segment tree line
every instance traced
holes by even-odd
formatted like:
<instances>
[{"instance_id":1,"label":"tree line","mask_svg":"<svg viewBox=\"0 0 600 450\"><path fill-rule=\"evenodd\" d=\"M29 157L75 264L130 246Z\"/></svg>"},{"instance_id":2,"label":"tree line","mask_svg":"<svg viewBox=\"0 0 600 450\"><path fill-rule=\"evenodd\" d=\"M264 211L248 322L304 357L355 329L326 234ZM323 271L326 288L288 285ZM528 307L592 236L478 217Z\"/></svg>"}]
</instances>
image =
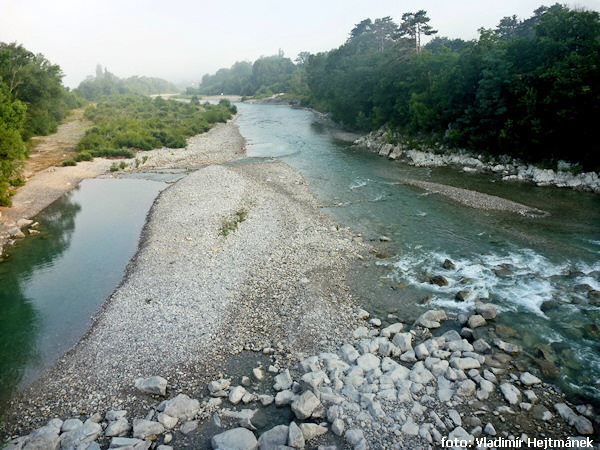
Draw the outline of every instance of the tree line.
<instances>
[{"instance_id":1,"label":"tree line","mask_svg":"<svg viewBox=\"0 0 600 450\"><path fill-rule=\"evenodd\" d=\"M334 120L352 129L370 131L385 125L407 138L497 154L506 154L534 162L555 165L559 158L580 163L584 169L600 170L600 146L593 130L600 113L600 16L597 12L556 5L539 7L530 18L520 20L515 16L503 17L495 29L479 29L479 39L467 41L436 36L423 46L423 37L437 35L425 11L404 14L398 24L390 17L363 20L352 29L346 42L336 49L316 54L301 54L295 64L290 60L273 64L274 57L262 58L254 63L237 63L232 67L204 77L198 91L202 93L224 93L250 95L272 92L286 92L293 101L331 114Z\"/></svg>"},{"instance_id":2,"label":"tree line","mask_svg":"<svg viewBox=\"0 0 600 450\"><path fill-rule=\"evenodd\" d=\"M58 124L66 117L70 110L83 104L79 97L63 87L62 82L63 75L59 66L51 63L42 54L35 54L16 43L0 43L0 206L10 205L10 187L20 185L24 182L20 177L23 161L29 153L25 142L33 135L46 135L56 131Z\"/></svg>"},{"instance_id":3,"label":"tree line","mask_svg":"<svg viewBox=\"0 0 600 450\"><path fill-rule=\"evenodd\" d=\"M178 91L175 85L161 78L141 76L134 76L126 78L120 78L111 73L100 65L96 66L95 76L89 76L75 89L75 93L89 101L96 101L113 96L134 94L143 95L148 95L168 93L174 93Z\"/></svg>"}]
</instances>

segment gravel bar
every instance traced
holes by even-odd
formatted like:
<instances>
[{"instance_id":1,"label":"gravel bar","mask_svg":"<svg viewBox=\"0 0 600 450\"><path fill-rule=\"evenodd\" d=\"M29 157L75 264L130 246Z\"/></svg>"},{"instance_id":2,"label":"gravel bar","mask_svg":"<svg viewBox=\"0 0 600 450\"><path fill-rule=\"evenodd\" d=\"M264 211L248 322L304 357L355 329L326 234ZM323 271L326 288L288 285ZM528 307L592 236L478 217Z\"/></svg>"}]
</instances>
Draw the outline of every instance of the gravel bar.
<instances>
[{"instance_id":1,"label":"gravel bar","mask_svg":"<svg viewBox=\"0 0 600 450\"><path fill-rule=\"evenodd\" d=\"M167 378L171 389L193 395L221 372L225 361L245 349L283 346L295 359L304 352L321 351L339 344L357 324L356 305L345 282L348 265L368 248L352 240L353 235L320 212L305 180L284 163L274 160L242 164L212 165L192 173L161 193L150 211L137 254L130 263L124 280L97 314L90 330L51 370L13 399L5 415L4 435L28 431L52 417L64 417L114 409L142 411L150 405L134 388L136 378L157 375ZM154 153L146 165L182 167L239 157L241 136L232 122L191 140L186 159L173 151L162 150L163 156ZM224 230L237 222L237 227L225 235ZM224 155L216 154L219 141Z\"/></svg>"}]
</instances>

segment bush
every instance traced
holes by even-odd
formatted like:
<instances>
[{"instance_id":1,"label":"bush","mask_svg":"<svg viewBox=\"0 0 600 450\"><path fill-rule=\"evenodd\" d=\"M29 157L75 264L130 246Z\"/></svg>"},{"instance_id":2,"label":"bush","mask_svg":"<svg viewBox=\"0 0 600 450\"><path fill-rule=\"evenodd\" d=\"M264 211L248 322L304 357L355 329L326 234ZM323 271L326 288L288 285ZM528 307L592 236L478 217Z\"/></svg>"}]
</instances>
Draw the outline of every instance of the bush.
<instances>
[{"instance_id":1,"label":"bush","mask_svg":"<svg viewBox=\"0 0 600 450\"><path fill-rule=\"evenodd\" d=\"M89 151L85 151L81 152L74 157L73 160L77 162L86 161L91 161L95 158L94 157Z\"/></svg>"},{"instance_id":2,"label":"bush","mask_svg":"<svg viewBox=\"0 0 600 450\"><path fill-rule=\"evenodd\" d=\"M77 162L73 160L66 160L61 163L61 166L65 167L66 166L76 166L77 164Z\"/></svg>"}]
</instances>

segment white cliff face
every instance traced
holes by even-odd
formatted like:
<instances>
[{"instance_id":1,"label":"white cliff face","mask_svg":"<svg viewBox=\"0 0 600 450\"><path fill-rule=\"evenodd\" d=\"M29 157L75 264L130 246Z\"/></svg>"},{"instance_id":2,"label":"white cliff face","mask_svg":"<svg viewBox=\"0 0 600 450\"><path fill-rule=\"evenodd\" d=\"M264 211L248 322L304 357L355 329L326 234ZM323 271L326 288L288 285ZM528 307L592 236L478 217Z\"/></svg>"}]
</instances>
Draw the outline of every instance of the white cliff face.
<instances>
[{"instance_id":1,"label":"white cliff face","mask_svg":"<svg viewBox=\"0 0 600 450\"><path fill-rule=\"evenodd\" d=\"M387 130L381 129L356 140L353 144L363 147L391 160L399 160L418 167L438 167L451 165L461 167L464 172L488 172L500 174L503 181L516 181L531 182L539 186L552 186L575 189L600 193L600 179L597 173L587 172L575 174L570 170L577 166L564 161L558 161L558 172L551 169L542 169L530 164L526 164L516 161L505 163L512 160L509 156L500 156L483 163L481 156L462 150L451 151L441 148L442 152L431 149L423 150L414 149L402 144L393 145L387 141Z\"/></svg>"}]
</instances>

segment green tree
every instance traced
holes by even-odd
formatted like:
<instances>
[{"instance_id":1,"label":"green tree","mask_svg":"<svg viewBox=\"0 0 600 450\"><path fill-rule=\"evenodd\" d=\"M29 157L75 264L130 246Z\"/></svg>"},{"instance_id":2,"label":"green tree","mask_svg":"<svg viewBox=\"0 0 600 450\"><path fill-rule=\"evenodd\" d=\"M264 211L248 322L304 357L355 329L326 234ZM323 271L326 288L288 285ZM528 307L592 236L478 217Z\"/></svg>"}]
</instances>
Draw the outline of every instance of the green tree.
<instances>
[{"instance_id":1,"label":"green tree","mask_svg":"<svg viewBox=\"0 0 600 450\"><path fill-rule=\"evenodd\" d=\"M419 53L421 49L421 35L428 36L436 34L439 31L434 29L429 23L430 19L428 18L425 10L420 10L415 13L405 13L402 17L402 22L400 26L400 30L402 34L407 36L414 42L416 53Z\"/></svg>"}]
</instances>

